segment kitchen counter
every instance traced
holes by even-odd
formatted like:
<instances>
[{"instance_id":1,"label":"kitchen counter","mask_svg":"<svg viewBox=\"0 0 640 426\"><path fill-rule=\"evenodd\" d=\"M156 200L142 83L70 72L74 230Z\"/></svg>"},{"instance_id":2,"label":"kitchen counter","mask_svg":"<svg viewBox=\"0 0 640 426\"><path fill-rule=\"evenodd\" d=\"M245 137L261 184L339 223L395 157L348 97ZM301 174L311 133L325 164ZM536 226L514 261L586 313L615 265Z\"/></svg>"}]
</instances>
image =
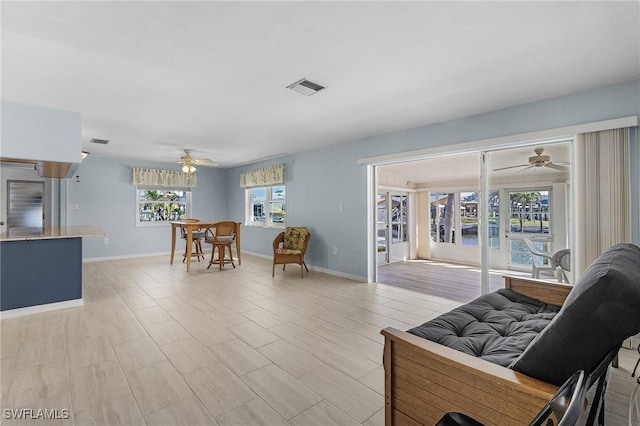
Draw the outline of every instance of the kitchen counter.
<instances>
[{"instance_id":1,"label":"kitchen counter","mask_svg":"<svg viewBox=\"0 0 640 426\"><path fill-rule=\"evenodd\" d=\"M67 226L69 227L14 228L0 235L0 317L4 318L68 308L82 305L82 240L86 237L100 237L108 235L105 231L89 226Z\"/></svg>"},{"instance_id":2,"label":"kitchen counter","mask_svg":"<svg viewBox=\"0 0 640 426\"><path fill-rule=\"evenodd\" d=\"M90 226L65 226L63 227L53 227L35 228L31 227L17 228L13 228L0 234L0 241L16 241L33 240L52 239L63 238L102 237L108 235L108 233L100 229Z\"/></svg>"}]
</instances>

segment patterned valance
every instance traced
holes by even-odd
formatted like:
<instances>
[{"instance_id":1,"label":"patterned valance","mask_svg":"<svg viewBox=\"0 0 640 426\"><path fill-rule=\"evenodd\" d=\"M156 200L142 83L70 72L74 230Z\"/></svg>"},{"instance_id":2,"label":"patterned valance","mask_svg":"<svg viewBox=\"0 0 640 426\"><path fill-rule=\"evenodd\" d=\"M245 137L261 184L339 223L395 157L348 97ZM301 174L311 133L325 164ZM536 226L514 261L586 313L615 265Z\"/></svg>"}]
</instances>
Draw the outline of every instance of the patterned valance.
<instances>
[{"instance_id":1,"label":"patterned valance","mask_svg":"<svg viewBox=\"0 0 640 426\"><path fill-rule=\"evenodd\" d=\"M284 184L284 164L280 164L278 165L270 166L240 173L240 186L244 188L248 187L265 186Z\"/></svg>"},{"instance_id":2,"label":"patterned valance","mask_svg":"<svg viewBox=\"0 0 640 426\"><path fill-rule=\"evenodd\" d=\"M191 173L185 173L181 171L167 170L133 168L133 184L137 186L144 186L182 188L189 188L196 187L197 181L197 172Z\"/></svg>"}]
</instances>

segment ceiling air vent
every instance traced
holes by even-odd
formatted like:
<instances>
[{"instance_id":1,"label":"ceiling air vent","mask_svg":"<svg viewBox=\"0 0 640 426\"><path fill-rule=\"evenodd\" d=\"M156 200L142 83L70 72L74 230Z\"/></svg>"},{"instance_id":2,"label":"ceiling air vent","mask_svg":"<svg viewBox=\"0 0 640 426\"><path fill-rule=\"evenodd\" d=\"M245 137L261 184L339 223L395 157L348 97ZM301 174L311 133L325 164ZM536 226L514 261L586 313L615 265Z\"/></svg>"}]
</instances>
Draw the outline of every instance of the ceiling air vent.
<instances>
[{"instance_id":1,"label":"ceiling air vent","mask_svg":"<svg viewBox=\"0 0 640 426\"><path fill-rule=\"evenodd\" d=\"M286 87L287 88L307 96L310 96L326 88L318 84L310 81L304 78Z\"/></svg>"},{"instance_id":2,"label":"ceiling air vent","mask_svg":"<svg viewBox=\"0 0 640 426\"><path fill-rule=\"evenodd\" d=\"M103 139L92 138L90 141L90 143L101 144L105 145L109 143L109 140Z\"/></svg>"}]
</instances>

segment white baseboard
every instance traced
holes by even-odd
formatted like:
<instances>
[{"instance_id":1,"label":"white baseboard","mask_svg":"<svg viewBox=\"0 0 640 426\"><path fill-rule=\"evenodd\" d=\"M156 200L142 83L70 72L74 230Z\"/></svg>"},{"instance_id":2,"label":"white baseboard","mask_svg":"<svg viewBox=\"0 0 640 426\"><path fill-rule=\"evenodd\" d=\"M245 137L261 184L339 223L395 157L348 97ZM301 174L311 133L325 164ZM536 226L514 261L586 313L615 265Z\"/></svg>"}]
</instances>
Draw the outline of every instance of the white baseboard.
<instances>
[{"instance_id":1,"label":"white baseboard","mask_svg":"<svg viewBox=\"0 0 640 426\"><path fill-rule=\"evenodd\" d=\"M338 271L328 269L314 266L308 266L310 270L316 271L340 277L357 281L362 282L366 282L368 281L366 277L359 276Z\"/></svg>"},{"instance_id":2,"label":"white baseboard","mask_svg":"<svg viewBox=\"0 0 640 426\"><path fill-rule=\"evenodd\" d=\"M113 256L99 257L87 258L83 258L83 263L88 263L93 262L115 260L119 260L150 257L161 256L165 256L170 257L170 252L158 252L156 253L152 253L134 254ZM182 253L177 253L177 251L175 255L177 259L178 254L182 257Z\"/></svg>"},{"instance_id":3,"label":"white baseboard","mask_svg":"<svg viewBox=\"0 0 640 426\"><path fill-rule=\"evenodd\" d=\"M170 252L160 252L156 253L134 254L128 255L110 256L106 257L84 258L82 263L86 263L102 261L131 259L147 257L162 256L170 257ZM345 273L311 265L312 266L307 265L310 270L324 273L361 282L367 282L366 277ZM272 259L272 255L247 251L242 250L242 254L244 254L265 259Z\"/></svg>"},{"instance_id":4,"label":"white baseboard","mask_svg":"<svg viewBox=\"0 0 640 426\"><path fill-rule=\"evenodd\" d=\"M245 254L260 258L267 259L271 260L273 257L272 255L267 255L262 253L250 252L243 250L242 249L241 254Z\"/></svg>"},{"instance_id":5,"label":"white baseboard","mask_svg":"<svg viewBox=\"0 0 640 426\"><path fill-rule=\"evenodd\" d=\"M20 308L0 312L0 319L8 319L28 315L47 312L51 311L83 306L83 298L66 301Z\"/></svg>"},{"instance_id":6,"label":"white baseboard","mask_svg":"<svg viewBox=\"0 0 640 426\"><path fill-rule=\"evenodd\" d=\"M361 282L367 282L366 277L359 276L332 270L325 268L315 266L311 265L306 265L310 270L324 273L336 276ZM257 257L271 260L274 257L271 255L267 255L260 253L248 252L243 250L242 253Z\"/></svg>"}]
</instances>

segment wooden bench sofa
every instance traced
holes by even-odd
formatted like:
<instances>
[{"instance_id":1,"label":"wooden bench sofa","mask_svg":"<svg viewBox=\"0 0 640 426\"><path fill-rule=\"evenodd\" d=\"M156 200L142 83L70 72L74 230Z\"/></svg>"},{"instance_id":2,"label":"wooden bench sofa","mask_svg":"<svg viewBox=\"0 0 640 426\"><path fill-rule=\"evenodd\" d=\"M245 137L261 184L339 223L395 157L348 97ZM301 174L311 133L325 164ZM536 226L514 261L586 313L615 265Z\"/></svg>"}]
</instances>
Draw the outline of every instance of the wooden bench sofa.
<instances>
[{"instance_id":1,"label":"wooden bench sofa","mask_svg":"<svg viewBox=\"0 0 640 426\"><path fill-rule=\"evenodd\" d=\"M604 377L602 367L604 358L606 367L624 339L640 332L640 248L629 243L611 248L590 266L575 286L517 277L505 277L505 288L539 301L562 307L549 323L528 345L512 365L505 367L404 331L388 327L381 332L385 337L384 358L385 380L385 425L433 425L447 412L462 412L487 425L527 425L553 395L563 381L575 371L582 369Z\"/></svg>"}]
</instances>

